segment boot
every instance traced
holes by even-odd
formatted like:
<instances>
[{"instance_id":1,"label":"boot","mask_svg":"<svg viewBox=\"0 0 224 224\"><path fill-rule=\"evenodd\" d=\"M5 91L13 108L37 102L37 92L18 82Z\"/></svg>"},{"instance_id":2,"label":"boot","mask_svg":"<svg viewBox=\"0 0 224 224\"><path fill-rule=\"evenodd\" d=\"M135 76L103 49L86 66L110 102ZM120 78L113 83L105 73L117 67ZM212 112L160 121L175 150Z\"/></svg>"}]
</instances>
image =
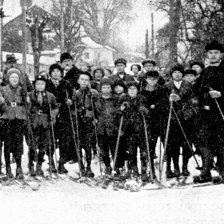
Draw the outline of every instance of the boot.
<instances>
[{"instance_id":1,"label":"boot","mask_svg":"<svg viewBox=\"0 0 224 224\"><path fill-rule=\"evenodd\" d=\"M59 174L67 174L68 172L68 171L65 167L63 163L59 163L59 165L58 170Z\"/></svg>"},{"instance_id":2,"label":"boot","mask_svg":"<svg viewBox=\"0 0 224 224\"><path fill-rule=\"evenodd\" d=\"M105 175L111 175L112 169L110 166L107 166L105 169Z\"/></svg>"},{"instance_id":3,"label":"boot","mask_svg":"<svg viewBox=\"0 0 224 224\"><path fill-rule=\"evenodd\" d=\"M180 177L180 170L179 169L175 169L173 173L173 176L176 177Z\"/></svg>"},{"instance_id":4,"label":"boot","mask_svg":"<svg viewBox=\"0 0 224 224\"><path fill-rule=\"evenodd\" d=\"M169 179L173 178L174 177L174 173L170 170L167 170L166 173L166 178Z\"/></svg>"},{"instance_id":5,"label":"boot","mask_svg":"<svg viewBox=\"0 0 224 224\"><path fill-rule=\"evenodd\" d=\"M30 176L34 176L32 177L36 176L36 171L34 170L34 166L33 162L30 162L29 166L29 170Z\"/></svg>"},{"instance_id":6,"label":"boot","mask_svg":"<svg viewBox=\"0 0 224 224\"><path fill-rule=\"evenodd\" d=\"M20 168L19 166L16 170L16 178L20 180L22 180L24 178L22 170L21 166Z\"/></svg>"},{"instance_id":7,"label":"boot","mask_svg":"<svg viewBox=\"0 0 224 224\"><path fill-rule=\"evenodd\" d=\"M44 173L41 167L43 167L41 166L43 165L38 163L36 167L36 175L40 176L44 176Z\"/></svg>"},{"instance_id":8,"label":"boot","mask_svg":"<svg viewBox=\"0 0 224 224\"><path fill-rule=\"evenodd\" d=\"M11 166L7 166L6 169L6 175L8 179L14 178L13 177L13 175L11 171Z\"/></svg>"},{"instance_id":9,"label":"boot","mask_svg":"<svg viewBox=\"0 0 224 224\"><path fill-rule=\"evenodd\" d=\"M86 177L93 178L94 177L94 173L92 172L90 167L88 166L86 169L86 174L85 172Z\"/></svg>"},{"instance_id":10,"label":"boot","mask_svg":"<svg viewBox=\"0 0 224 224\"><path fill-rule=\"evenodd\" d=\"M204 183L212 181L212 177L210 176L206 176L202 174L201 175L195 176L193 178L193 182L196 184L200 183Z\"/></svg>"}]
</instances>

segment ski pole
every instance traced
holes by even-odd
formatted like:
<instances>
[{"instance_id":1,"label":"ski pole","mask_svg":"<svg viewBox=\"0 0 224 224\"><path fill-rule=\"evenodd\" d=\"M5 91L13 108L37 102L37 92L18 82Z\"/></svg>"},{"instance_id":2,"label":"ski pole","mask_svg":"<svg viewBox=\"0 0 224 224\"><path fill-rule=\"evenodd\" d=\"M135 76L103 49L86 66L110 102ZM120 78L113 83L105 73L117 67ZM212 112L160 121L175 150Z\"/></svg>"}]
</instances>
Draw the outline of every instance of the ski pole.
<instances>
[{"instance_id":1,"label":"ski pole","mask_svg":"<svg viewBox=\"0 0 224 224\"><path fill-rule=\"evenodd\" d=\"M96 144L96 150L98 155L100 168L100 174L102 177L102 168L101 159L100 150L98 142L97 130L96 123L95 124L96 119L94 110L94 106L92 94L91 95L91 99L90 97L92 110L93 111L94 127L95 136Z\"/></svg>"},{"instance_id":2,"label":"ski pole","mask_svg":"<svg viewBox=\"0 0 224 224\"><path fill-rule=\"evenodd\" d=\"M174 108L173 107L173 111L176 118L183 134L189 148L195 161L197 165L197 167L200 167L198 162L196 158L193 150L187 137L182 125L178 116Z\"/></svg>"},{"instance_id":3,"label":"ski pole","mask_svg":"<svg viewBox=\"0 0 224 224\"><path fill-rule=\"evenodd\" d=\"M145 134L146 146L148 158L149 169L150 175L150 179L152 183L153 181L153 177L152 162L150 152L149 143L148 134L146 122L145 117L143 113L143 112L141 113L143 120L144 130Z\"/></svg>"},{"instance_id":4,"label":"ski pole","mask_svg":"<svg viewBox=\"0 0 224 224\"><path fill-rule=\"evenodd\" d=\"M168 119L166 133L164 146L164 150L161 163L160 176L160 182L162 178L163 167L166 154L167 147L168 143L169 134L171 119L172 115L173 101L171 101L170 104L169 114Z\"/></svg>"},{"instance_id":5,"label":"ski pole","mask_svg":"<svg viewBox=\"0 0 224 224\"><path fill-rule=\"evenodd\" d=\"M124 115L122 114L120 121L118 133L116 144L114 158L112 170L112 174L115 174L115 168L118 152L119 146L121 134L122 127L123 125Z\"/></svg>"},{"instance_id":6,"label":"ski pole","mask_svg":"<svg viewBox=\"0 0 224 224\"><path fill-rule=\"evenodd\" d=\"M72 116L71 111L70 105L68 105L69 114L71 126L72 129L73 139L76 151L78 162L79 168L79 172L80 178L82 177L81 166L81 160L79 144L78 131L78 120L76 100L75 97L73 97L75 108L76 125L77 129L77 142L76 140L76 136L73 120ZM66 91L66 94L67 100L69 96L67 90Z\"/></svg>"},{"instance_id":7,"label":"ski pole","mask_svg":"<svg viewBox=\"0 0 224 224\"><path fill-rule=\"evenodd\" d=\"M53 146L55 157L56 162L55 160L56 167L57 173L58 176L58 172L57 159L57 155L56 148L55 139L54 126L52 118L51 119L50 121L51 125L52 138L53 144ZM49 103L50 117L52 113L52 111L51 104L52 103L48 102ZM51 146L49 149L49 156L50 154L49 159L51 162ZM51 165L53 164L50 164L50 168L51 170Z\"/></svg>"}]
</instances>

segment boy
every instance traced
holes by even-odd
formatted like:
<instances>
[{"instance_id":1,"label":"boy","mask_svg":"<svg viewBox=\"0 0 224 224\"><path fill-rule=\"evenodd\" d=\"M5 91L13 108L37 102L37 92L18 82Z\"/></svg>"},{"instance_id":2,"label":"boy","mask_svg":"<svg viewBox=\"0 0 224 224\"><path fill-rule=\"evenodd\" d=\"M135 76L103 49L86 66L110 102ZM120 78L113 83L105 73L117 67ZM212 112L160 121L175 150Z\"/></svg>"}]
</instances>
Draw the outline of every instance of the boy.
<instances>
[{"instance_id":1,"label":"boy","mask_svg":"<svg viewBox=\"0 0 224 224\"><path fill-rule=\"evenodd\" d=\"M164 117L165 109L166 96L164 88L158 84L159 77L159 73L156 71L148 71L145 76L146 76L146 80L147 84L143 90L142 89L142 94L146 99L146 107L149 111L149 115L147 117L150 136L150 147L152 155L152 158L155 158L155 149L157 142L158 137L162 138L162 133L164 120L163 117Z\"/></svg>"},{"instance_id":2,"label":"boy","mask_svg":"<svg viewBox=\"0 0 224 224\"><path fill-rule=\"evenodd\" d=\"M91 169L92 151L96 150L96 134L94 128L95 117L96 113L95 109L95 103L97 102L99 94L96 90L90 88L90 82L92 78L90 73L86 72L82 72L79 77L78 82L81 88L74 93L73 102L73 106L76 105L76 107L78 115L78 121L80 144L80 155L82 147L85 150L87 166L85 170L83 163L81 161L81 172L82 174L87 176L88 177L94 177L94 174ZM74 116L75 115L75 111L73 111Z\"/></svg>"},{"instance_id":3,"label":"boy","mask_svg":"<svg viewBox=\"0 0 224 224\"><path fill-rule=\"evenodd\" d=\"M131 177L129 176L132 175L137 178L139 173L137 163L137 148L140 148L142 176L147 175L147 156L146 145L145 134L144 129L143 118L142 114L146 115L148 111L145 107L145 98L138 94L138 84L135 82L129 82L127 85L127 95L122 97L120 100L120 108L124 115L124 124L122 129L127 137L127 143L129 156L128 159L128 173L127 177Z\"/></svg>"},{"instance_id":4,"label":"boy","mask_svg":"<svg viewBox=\"0 0 224 224\"><path fill-rule=\"evenodd\" d=\"M183 156L182 175L187 176L190 174L188 170L188 162L192 154L187 144L177 119L173 112L175 111L187 136L190 134L187 131L185 123L193 116L195 112L193 108L190 106L192 102L193 94L192 87L190 83L183 80L184 69L182 65L177 64L172 67L170 74L171 73L172 80L165 84L165 89L169 97L169 101L173 103L173 108L170 127L168 142L167 149L167 167L166 174L167 178L178 177L180 176L179 162L180 148L182 145L183 152L182 154ZM171 171L171 160L173 160L174 168L174 172Z\"/></svg>"},{"instance_id":5,"label":"boy","mask_svg":"<svg viewBox=\"0 0 224 224\"><path fill-rule=\"evenodd\" d=\"M106 174L110 175L112 169L110 163L110 151L112 156L114 159L114 156L118 131L118 120L117 116L118 108L118 97L113 94L112 93L112 84L110 80L108 79L103 79L101 82L101 93L96 105L98 121L97 124L97 132L98 136L99 146L101 150L101 157L106 167L105 172ZM120 158L120 154L121 154L118 149L118 153L116 165L116 171L120 172L119 171L119 168L121 168L125 165L121 162L123 158Z\"/></svg>"},{"instance_id":6,"label":"boy","mask_svg":"<svg viewBox=\"0 0 224 224\"><path fill-rule=\"evenodd\" d=\"M52 64L49 69L50 78L47 83L46 90L52 93L56 98L59 108L59 112L56 123L55 128L56 137L59 139L59 148L60 154L59 165L58 170L60 174L65 174L69 171L65 168L64 164L70 160L75 158L76 156L74 152L74 143L70 117L68 107L72 105L72 100L71 102L73 92L69 82L63 78L63 70L59 64ZM52 149L53 151L53 146Z\"/></svg>"},{"instance_id":7,"label":"boy","mask_svg":"<svg viewBox=\"0 0 224 224\"><path fill-rule=\"evenodd\" d=\"M29 94L31 103L30 113L31 115L31 123L33 138L33 147L31 148L29 162L29 169L31 176L39 175L40 176L44 175L42 168L42 164L44 161L44 156L47 151L49 160L49 168L53 174L57 172L53 158L53 152L49 153L49 149L53 144L51 134L51 120L55 125L56 118L58 111L58 109L55 96L51 93L46 90L46 81L45 77L41 76L37 76L35 80L35 89ZM34 165L33 163L35 159L35 152L38 148L36 171L34 169Z\"/></svg>"}]
</instances>

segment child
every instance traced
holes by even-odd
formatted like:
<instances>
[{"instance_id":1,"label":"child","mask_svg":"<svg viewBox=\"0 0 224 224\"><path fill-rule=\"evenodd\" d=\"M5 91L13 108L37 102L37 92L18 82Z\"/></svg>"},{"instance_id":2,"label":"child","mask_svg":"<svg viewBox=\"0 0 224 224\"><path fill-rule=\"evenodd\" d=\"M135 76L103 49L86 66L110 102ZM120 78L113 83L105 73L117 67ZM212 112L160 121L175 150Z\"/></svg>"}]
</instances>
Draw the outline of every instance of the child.
<instances>
[{"instance_id":1,"label":"child","mask_svg":"<svg viewBox=\"0 0 224 224\"><path fill-rule=\"evenodd\" d=\"M73 105L75 105L76 103L78 116L78 122L80 143L80 155L82 147L85 150L87 166L85 171L82 161L81 162L81 171L82 175L86 175L88 177L94 177L94 174L91 169L92 151L96 150L96 134L94 128L95 117L93 116L96 114L95 107L95 103L97 102L99 93L95 90L90 88L90 82L92 78L90 73L86 72L82 72L79 77L78 82L81 88L74 93L73 101ZM74 116L75 115L75 111L73 111Z\"/></svg>"},{"instance_id":2,"label":"child","mask_svg":"<svg viewBox=\"0 0 224 224\"><path fill-rule=\"evenodd\" d=\"M112 93L112 84L110 80L108 79L103 79L101 82L101 93L96 105L98 117L97 128L99 146L101 150L101 157L106 167L105 172L106 174L110 175L111 173L110 156L110 151L112 156L114 159L114 156L118 131L118 123L117 119L118 105L118 97L113 94ZM118 149L118 154L116 164L116 169L119 174L119 168L121 168L125 165L122 162L122 158L120 158L120 154Z\"/></svg>"},{"instance_id":3,"label":"child","mask_svg":"<svg viewBox=\"0 0 224 224\"><path fill-rule=\"evenodd\" d=\"M145 76L147 84L143 90L142 89L142 94L146 99L146 107L149 111L147 118L148 125L148 129L150 134L149 138L150 144L150 149L152 154L152 158L155 158L155 150L157 142L158 137L162 138L163 132L164 119L163 119L165 111L166 111L164 106L165 104L166 98L166 94L164 88L158 84L159 77L159 73L156 71L148 71Z\"/></svg>"},{"instance_id":4,"label":"child","mask_svg":"<svg viewBox=\"0 0 224 224\"><path fill-rule=\"evenodd\" d=\"M123 96L124 94L125 96L126 91L126 87L122 80L116 80L113 85L113 90L114 94L118 96L119 97Z\"/></svg>"},{"instance_id":5,"label":"child","mask_svg":"<svg viewBox=\"0 0 224 224\"><path fill-rule=\"evenodd\" d=\"M56 98L59 108L59 113L56 122L55 127L55 131L56 137L59 141L59 150L60 154L58 170L60 174L65 174L69 171L65 168L64 164L70 160L75 160L76 156L74 149L74 143L73 134L71 126L71 121L68 107L72 105L72 100L71 102L73 92L69 82L63 78L63 70L59 64L52 64L49 69L50 78L47 83L46 90L52 93ZM52 149L53 152L53 146Z\"/></svg>"},{"instance_id":6,"label":"child","mask_svg":"<svg viewBox=\"0 0 224 224\"><path fill-rule=\"evenodd\" d=\"M45 77L41 76L37 76L35 83L35 89L29 94L31 103L30 113L31 115L31 123L33 138L33 145L32 150L30 153L29 169L31 176L40 175L40 176L44 175L42 168L42 164L44 161L44 156L46 152L48 153L49 161L50 168L51 172L56 173L57 172L53 158L54 151L50 153L49 151L50 147L54 144L52 140L51 123L51 121L55 124L57 112L58 114L58 109L55 96L51 93L46 90L46 81ZM35 158L35 152L38 148L36 171L34 169L34 165L33 163Z\"/></svg>"},{"instance_id":7,"label":"child","mask_svg":"<svg viewBox=\"0 0 224 224\"><path fill-rule=\"evenodd\" d=\"M135 82L129 82L127 85L127 95L122 97L120 100L120 108L124 115L124 121L123 130L127 138L128 154L129 152L128 163L128 169L129 171L127 177L131 175L137 178L138 177L137 154L137 148L140 147L141 162L142 176L146 175L147 167L147 155L145 135L143 119L143 115L147 114L148 110L145 107L145 98L138 94L138 84Z\"/></svg>"},{"instance_id":8,"label":"child","mask_svg":"<svg viewBox=\"0 0 224 224\"><path fill-rule=\"evenodd\" d=\"M91 86L94 90L95 88L99 93L100 91L100 83L101 81L104 77L104 70L101 68L96 68L93 72L93 79L95 79L91 82Z\"/></svg>"},{"instance_id":9,"label":"child","mask_svg":"<svg viewBox=\"0 0 224 224\"><path fill-rule=\"evenodd\" d=\"M194 109L191 106L191 101L193 97L193 93L191 84L183 79L184 69L182 65L178 64L171 69L171 74L172 80L165 84L165 89L169 97L169 101L173 103L173 107L182 125L185 132L186 136L189 136L189 133L187 132L186 123L190 120L194 113ZM183 155L182 175L187 176L190 174L188 170L188 162L192 154L187 144L177 119L172 110L172 117L170 127L168 143L167 148L167 167L166 174L167 178L178 177L180 176L179 161L180 149L181 145L183 150L182 157ZM171 171L171 159L173 160L174 168L174 172Z\"/></svg>"},{"instance_id":10,"label":"child","mask_svg":"<svg viewBox=\"0 0 224 224\"><path fill-rule=\"evenodd\" d=\"M4 153L6 168L6 174L7 178L13 178L13 175L11 171L10 160L10 153L12 153L16 161L16 178L23 179L22 162L21 158L23 151L23 138L24 130L27 118L26 113L26 108L25 106L27 102L26 91L21 87L20 82L21 73L18 69L14 68L10 68L7 72L6 79L8 84L1 89L1 93L4 98L0 97L0 102L3 103L3 112L1 118L4 122L4 129L6 133L4 140Z\"/></svg>"}]
</instances>

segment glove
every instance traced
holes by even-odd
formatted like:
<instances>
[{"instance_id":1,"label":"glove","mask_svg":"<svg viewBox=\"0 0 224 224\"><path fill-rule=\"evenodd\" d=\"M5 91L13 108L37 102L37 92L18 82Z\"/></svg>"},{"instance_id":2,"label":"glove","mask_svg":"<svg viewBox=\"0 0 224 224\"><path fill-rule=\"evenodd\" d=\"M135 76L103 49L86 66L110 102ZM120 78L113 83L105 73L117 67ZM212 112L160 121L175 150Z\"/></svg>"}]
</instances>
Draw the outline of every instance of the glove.
<instances>
[{"instance_id":1,"label":"glove","mask_svg":"<svg viewBox=\"0 0 224 224\"><path fill-rule=\"evenodd\" d=\"M210 90L209 93L212 99L213 98L220 98L221 96L221 92L214 90Z\"/></svg>"},{"instance_id":2,"label":"glove","mask_svg":"<svg viewBox=\"0 0 224 224\"><path fill-rule=\"evenodd\" d=\"M5 101L6 100L2 97L0 97L0 104L3 104Z\"/></svg>"},{"instance_id":3,"label":"glove","mask_svg":"<svg viewBox=\"0 0 224 224\"><path fill-rule=\"evenodd\" d=\"M127 102L123 102L121 105L120 109L122 110L120 111L123 111L129 107L129 103Z\"/></svg>"},{"instance_id":4,"label":"glove","mask_svg":"<svg viewBox=\"0 0 224 224\"><path fill-rule=\"evenodd\" d=\"M179 101L180 99L179 95L172 93L171 95L170 93L169 101L172 102L172 101L175 102Z\"/></svg>"},{"instance_id":5,"label":"glove","mask_svg":"<svg viewBox=\"0 0 224 224\"><path fill-rule=\"evenodd\" d=\"M149 111L148 110L146 107L142 106L140 106L139 111L144 114L147 115Z\"/></svg>"},{"instance_id":6,"label":"glove","mask_svg":"<svg viewBox=\"0 0 224 224\"><path fill-rule=\"evenodd\" d=\"M66 104L69 106L73 105L72 104L72 100L71 99L67 99Z\"/></svg>"}]
</instances>

